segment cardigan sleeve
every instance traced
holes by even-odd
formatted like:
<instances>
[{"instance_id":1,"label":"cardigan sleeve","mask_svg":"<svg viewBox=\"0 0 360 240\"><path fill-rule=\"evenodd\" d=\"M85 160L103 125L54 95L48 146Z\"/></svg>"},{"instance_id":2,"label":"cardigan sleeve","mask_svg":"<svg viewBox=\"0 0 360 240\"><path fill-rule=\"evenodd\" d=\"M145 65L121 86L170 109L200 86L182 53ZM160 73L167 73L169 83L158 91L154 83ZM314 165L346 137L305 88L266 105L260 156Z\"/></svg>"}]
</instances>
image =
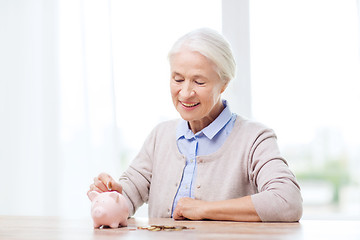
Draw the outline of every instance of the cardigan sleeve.
<instances>
[{"instance_id":1,"label":"cardigan sleeve","mask_svg":"<svg viewBox=\"0 0 360 240\"><path fill-rule=\"evenodd\" d=\"M129 208L129 215L132 216L140 206L144 203L148 201L149 196L149 192L152 176L152 169L153 165L152 161L153 157L154 142L155 136L155 129L149 136L148 136L143 145L139 153L131 163L127 170L123 173L119 180L119 182L123 189L123 195L127 200Z\"/></svg>"},{"instance_id":2,"label":"cardigan sleeve","mask_svg":"<svg viewBox=\"0 0 360 240\"><path fill-rule=\"evenodd\" d=\"M299 186L294 175L290 170L285 159L282 158L276 141L276 137L273 131L269 129L264 129L258 136L254 142L249 157L249 175L259 192L251 196L255 208L262 221L299 221L302 215L302 199Z\"/></svg>"}]
</instances>

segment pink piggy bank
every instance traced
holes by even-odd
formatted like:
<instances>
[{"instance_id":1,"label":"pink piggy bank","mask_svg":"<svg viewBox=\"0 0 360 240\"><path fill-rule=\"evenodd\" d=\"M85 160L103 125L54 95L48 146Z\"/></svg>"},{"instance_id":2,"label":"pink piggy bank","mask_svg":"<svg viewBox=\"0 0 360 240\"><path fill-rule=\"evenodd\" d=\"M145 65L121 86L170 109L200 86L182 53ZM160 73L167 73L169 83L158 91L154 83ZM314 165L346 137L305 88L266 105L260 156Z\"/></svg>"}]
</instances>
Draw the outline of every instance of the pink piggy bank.
<instances>
[{"instance_id":1,"label":"pink piggy bank","mask_svg":"<svg viewBox=\"0 0 360 240\"><path fill-rule=\"evenodd\" d=\"M93 219L94 224L94 228L98 228L101 226L108 226L112 228L118 228L120 224L120 226L127 226L127 219L129 214L127 205L126 200L123 195L117 192L111 191L113 192L107 192L99 193L95 191L91 191L88 195L92 202L91 211L91 215Z\"/></svg>"}]
</instances>

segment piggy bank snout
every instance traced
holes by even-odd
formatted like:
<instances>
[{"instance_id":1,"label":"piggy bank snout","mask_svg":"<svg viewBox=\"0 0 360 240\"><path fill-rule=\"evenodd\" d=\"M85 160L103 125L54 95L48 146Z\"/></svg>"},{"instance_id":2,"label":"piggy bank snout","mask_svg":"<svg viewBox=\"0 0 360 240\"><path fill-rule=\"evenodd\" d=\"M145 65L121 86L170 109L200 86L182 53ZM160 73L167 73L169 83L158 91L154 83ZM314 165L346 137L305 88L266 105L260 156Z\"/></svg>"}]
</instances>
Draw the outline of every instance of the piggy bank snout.
<instances>
[{"instance_id":1,"label":"piggy bank snout","mask_svg":"<svg viewBox=\"0 0 360 240\"><path fill-rule=\"evenodd\" d=\"M100 206L96 207L92 209L92 214L93 218L102 218L106 216L106 212L105 208L104 208Z\"/></svg>"}]
</instances>

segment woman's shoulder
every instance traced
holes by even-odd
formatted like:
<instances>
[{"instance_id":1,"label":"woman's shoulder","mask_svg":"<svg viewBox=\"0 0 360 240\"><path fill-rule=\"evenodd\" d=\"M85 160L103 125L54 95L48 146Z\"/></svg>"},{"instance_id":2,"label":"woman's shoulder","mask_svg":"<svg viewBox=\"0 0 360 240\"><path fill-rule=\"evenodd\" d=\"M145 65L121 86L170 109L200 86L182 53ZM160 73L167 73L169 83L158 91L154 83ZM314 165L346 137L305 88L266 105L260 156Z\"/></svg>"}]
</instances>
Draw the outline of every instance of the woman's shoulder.
<instances>
[{"instance_id":1,"label":"woman's shoulder","mask_svg":"<svg viewBox=\"0 0 360 240\"><path fill-rule=\"evenodd\" d=\"M176 129L179 119L175 119L173 120L168 120L158 123L150 132L146 139L146 144L150 145L157 144L167 144L171 142L171 140L175 138L176 134Z\"/></svg>"},{"instance_id":2,"label":"woman's shoulder","mask_svg":"<svg viewBox=\"0 0 360 240\"><path fill-rule=\"evenodd\" d=\"M180 119L173 119L169 120L163 121L157 124L154 128L154 130L160 131L162 130L166 130L164 131L168 130L175 129L175 131Z\"/></svg>"},{"instance_id":3,"label":"woman's shoulder","mask_svg":"<svg viewBox=\"0 0 360 240\"><path fill-rule=\"evenodd\" d=\"M234 127L239 134L250 135L261 135L265 133L275 136L274 130L263 123L260 122L255 120L249 119L239 115L237 115L237 118L235 122Z\"/></svg>"},{"instance_id":4,"label":"woman's shoulder","mask_svg":"<svg viewBox=\"0 0 360 240\"><path fill-rule=\"evenodd\" d=\"M158 123L153 129L151 133L151 135L161 135L162 137L175 135L177 126L179 122L180 119L171 119L173 120L168 120Z\"/></svg>"}]
</instances>

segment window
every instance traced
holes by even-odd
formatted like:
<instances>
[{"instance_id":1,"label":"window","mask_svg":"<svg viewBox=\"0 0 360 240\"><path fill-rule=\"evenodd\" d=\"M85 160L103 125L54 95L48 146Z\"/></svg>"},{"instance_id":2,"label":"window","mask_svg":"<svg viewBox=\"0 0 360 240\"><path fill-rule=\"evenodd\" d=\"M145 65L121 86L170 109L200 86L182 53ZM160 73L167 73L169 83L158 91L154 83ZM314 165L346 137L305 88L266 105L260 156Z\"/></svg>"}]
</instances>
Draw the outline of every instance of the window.
<instances>
[{"instance_id":1,"label":"window","mask_svg":"<svg viewBox=\"0 0 360 240\"><path fill-rule=\"evenodd\" d=\"M358 172L360 171L360 142L358 136L360 132L360 113L358 109L360 104L359 81L358 19L356 1L336 1L314 0L299 1L279 0L273 1L258 0L250 2L250 21L251 69L253 117L275 129L281 149L301 183L305 209L304 218L318 217L351 218L360 216L360 180Z\"/></svg>"}]
</instances>

